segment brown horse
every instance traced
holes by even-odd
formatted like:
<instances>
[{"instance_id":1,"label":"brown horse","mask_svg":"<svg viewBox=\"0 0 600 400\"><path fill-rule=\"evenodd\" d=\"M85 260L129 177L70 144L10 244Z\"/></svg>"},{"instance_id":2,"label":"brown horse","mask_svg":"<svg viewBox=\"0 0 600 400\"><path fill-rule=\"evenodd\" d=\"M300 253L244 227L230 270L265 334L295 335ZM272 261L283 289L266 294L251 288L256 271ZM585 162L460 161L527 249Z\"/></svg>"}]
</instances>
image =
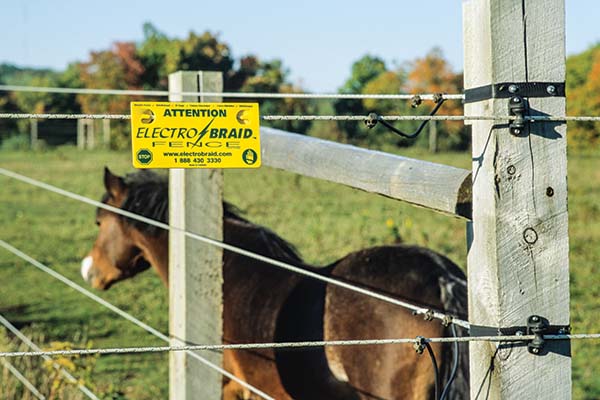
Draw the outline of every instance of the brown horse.
<instances>
[{"instance_id":1,"label":"brown horse","mask_svg":"<svg viewBox=\"0 0 600 400\"><path fill-rule=\"evenodd\" d=\"M225 250L223 257L224 292L223 341L234 343L318 340L369 339L449 335L449 328L414 316L409 311L369 297L288 272L259 261ZM434 369L427 356L420 356L408 345L380 345L368 347L331 347L307 350L224 351L224 367L240 378L278 399L434 399ZM422 306L465 317L466 304L466 284L463 272L445 257L423 248L401 245L376 247L355 252L324 268L317 268L304 263L292 246L268 229L254 224L239 216L234 207L225 204L223 225L224 241L229 244L327 276L377 291ZM166 284L168 277L168 232L102 209L97 210L99 234L90 253L82 262L82 275L94 288L107 289L116 282L131 277L152 266ZM164 223L168 223L168 180L146 170L122 178L105 169L103 202ZM468 372L467 349L461 347L457 373L445 399L468 397ZM450 345L432 345L440 370L440 385L449 380L455 355ZM224 399L250 399L254 396L234 381L224 381Z\"/></svg>"}]
</instances>

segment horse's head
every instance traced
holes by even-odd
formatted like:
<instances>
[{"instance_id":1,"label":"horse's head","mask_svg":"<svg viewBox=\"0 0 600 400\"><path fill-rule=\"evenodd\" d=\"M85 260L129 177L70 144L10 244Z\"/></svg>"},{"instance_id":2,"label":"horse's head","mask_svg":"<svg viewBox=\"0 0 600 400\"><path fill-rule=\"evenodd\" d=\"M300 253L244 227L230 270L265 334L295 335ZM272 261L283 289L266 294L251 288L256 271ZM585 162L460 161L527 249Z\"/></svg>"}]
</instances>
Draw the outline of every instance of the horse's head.
<instances>
[{"instance_id":1,"label":"horse's head","mask_svg":"<svg viewBox=\"0 0 600 400\"><path fill-rule=\"evenodd\" d=\"M136 235L135 227L123 217L107 210L99 208L96 215L96 223L99 228L98 236L89 254L81 262L81 273L84 279L95 288L105 290L118 281L131 277L148 268L150 264L145 257L139 242L139 234ZM102 203L122 209L128 197L130 189L123 178L112 174L109 169L105 167L104 180L106 192L102 199Z\"/></svg>"}]
</instances>

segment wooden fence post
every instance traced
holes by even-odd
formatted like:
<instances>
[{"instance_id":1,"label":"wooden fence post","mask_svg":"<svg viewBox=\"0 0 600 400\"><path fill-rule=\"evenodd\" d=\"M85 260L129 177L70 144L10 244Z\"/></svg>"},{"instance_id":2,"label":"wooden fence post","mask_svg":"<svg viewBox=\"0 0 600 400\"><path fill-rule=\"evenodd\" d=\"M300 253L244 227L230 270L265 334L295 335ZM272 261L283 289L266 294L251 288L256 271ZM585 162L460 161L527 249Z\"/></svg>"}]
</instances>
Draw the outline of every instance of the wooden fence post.
<instances>
[{"instance_id":1,"label":"wooden fence post","mask_svg":"<svg viewBox=\"0 0 600 400\"><path fill-rule=\"evenodd\" d=\"M429 151L432 153L437 153L438 151L438 136L437 121L433 120L429 122Z\"/></svg>"},{"instance_id":2,"label":"wooden fence post","mask_svg":"<svg viewBox=\"0 0 600 400\"><path fill-rule=\"evenodd\" d=\"M31 149L35 149L34 150L38 148L38 120L36 119L31 119L30 122L30 143Z\"/></svg>"},{"instance_id":3,"label":"wooden fence post","mask_svg":"<svg viewBox=\"0 0 600 400\"><path fill-rule=\"evenodd\" d=\"M524 327L529 316L538 315L548 319L551 325L569 325L569 281L566 146L566 123L538 122L527 124L518 136L511 134L505 121L476 121L472 123L473 147L473 216L469 234L468 274L469 286L469 316L473 336L478 333L478 327ZM508 84L502 89L517 94L523 87L522 82L546 82L542 87L551 97L529 98L530 115L565 115L565 98L558 95L558 87L550 83L565 83L565 15L564 0L471 0L464 3L465 90L468 98L469 89L502 83L516 83L514 88ZM471 398L502 399L571 399L571 370L570 343L566 341L547 343L540 356L529 353L526 346L490 343L470 343ZM472 102L466 98L465 115L507 115L509 98L497 98Z\"/></svg>"},{"instance_id":4,"label":"wooden fence post","mask_svg":"<svg viewBox=\"0 0 600 400\"><path fill-rule=\"evenodd\" d=\"M110 120L105 118L102 122L103 140L103 146L108 149L110 149L110 143L111 133Z\"/></svg>"},{"instance_id":5,"label":"wooden fence post","mask_svg":"<svg viewBox=\"0 0 600 400\"><path fill-rule=\"evenodd\" d=\"M84 120L82 119L78 119L77 122L77 147L81 150L85 148L85 141L84 124Z\"/></svg>"},{"instance_id":6,"label":"wooden fence post","mask_svg":"<svg viewBox=\"0 0 600 400\"><path fill-rule=\"evenodd\" d=\"M211 343L222 343L222 249L187 238L180 232L170 231L169 266L170 332L172 345ZM223 212L222 207L222 171L203 169L170 169L169 193L170 207L170 225L222 241ZM205 366L185 352L171 352L170 357L170 398L179 400L204 399L221 399L222 376ZM221 92L223 87L222 74L218 72L184 72L180 71L169 75L169 90L176 93L169 96L170 101L197 101L216 102L222 99L213 97L182 96L177 94L183 92ZM222 355L217 352L205 352L201 355L217 365L222 365Z\"/></svg>"}]
</instances>

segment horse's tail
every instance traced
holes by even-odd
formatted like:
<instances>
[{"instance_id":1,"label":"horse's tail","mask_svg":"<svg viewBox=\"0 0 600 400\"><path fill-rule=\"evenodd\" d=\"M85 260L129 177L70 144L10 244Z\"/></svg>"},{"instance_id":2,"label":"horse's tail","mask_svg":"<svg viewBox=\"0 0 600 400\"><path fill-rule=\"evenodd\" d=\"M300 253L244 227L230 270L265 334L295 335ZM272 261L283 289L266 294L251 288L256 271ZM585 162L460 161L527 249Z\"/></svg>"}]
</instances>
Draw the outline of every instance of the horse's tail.
<instances>
[{"instance_id":1,"label":"horse's tail","mask_svg":"<svg viewBox=\"0 0 600 400\"><path fill-rule=\"evenodd\" d=\"M447 345L444 350L444 360L450 360L449 364L445 362L441 372L441 379L443 389L452 378L453 380L449 385L444 399L460 399L469 397L469 353L467 343L458 343L457 345L453 344ZM439 263L442 267L443 271L439 278L440 294L443 306L446 313L459 318L466 319L467 315L467 282L464 273L453 263L444 257ZM446 328L446 336L451 336L455 333L458 336L468 336L468 331L460 326L454 325ZM458 354L454 351L458 347Z\"/></svg>"}]
</instances>

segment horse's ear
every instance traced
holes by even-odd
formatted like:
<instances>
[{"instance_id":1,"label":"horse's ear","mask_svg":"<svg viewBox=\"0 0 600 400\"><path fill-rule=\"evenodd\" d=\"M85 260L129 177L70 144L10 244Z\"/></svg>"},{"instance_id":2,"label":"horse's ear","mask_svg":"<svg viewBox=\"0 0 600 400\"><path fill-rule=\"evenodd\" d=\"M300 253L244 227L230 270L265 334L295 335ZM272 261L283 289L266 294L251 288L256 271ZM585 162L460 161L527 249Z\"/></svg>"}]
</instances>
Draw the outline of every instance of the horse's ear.
<instances>
[{"instance_id":1,"label":"horse's ear","mask_svg":"<svg viewBox=\"0 0 600 400\"><path fill-rule=\"evenodd\" d=\"M107 193L115 200L120 200L125 195L126 189L126 185L122 177L115 175L110 171L108 167L105 167L104 172L104 183Z\"/></svg>"}]
</instances>

